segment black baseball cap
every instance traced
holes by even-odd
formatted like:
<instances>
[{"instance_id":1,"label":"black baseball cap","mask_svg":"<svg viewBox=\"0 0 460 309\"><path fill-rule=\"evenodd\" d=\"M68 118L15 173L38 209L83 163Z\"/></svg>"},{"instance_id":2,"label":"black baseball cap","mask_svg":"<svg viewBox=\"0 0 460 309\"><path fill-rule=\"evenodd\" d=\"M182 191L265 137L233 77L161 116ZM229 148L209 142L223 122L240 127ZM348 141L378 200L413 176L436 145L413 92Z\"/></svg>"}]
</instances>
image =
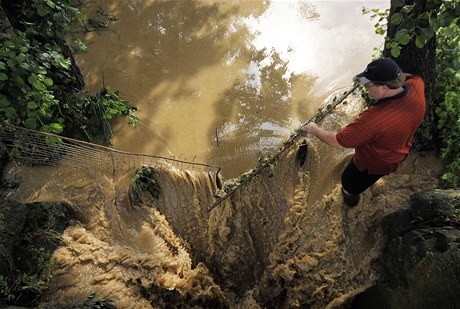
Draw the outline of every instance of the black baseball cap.
<instances>
[{"instance_id":1,"label":"black baseball cap","mask_svg":"<svg viewBox=\"0 0 460 309\"><path fill-rule=\"evenodd\" d=\"M360 84L365 84L369 82L382 83L388 82L396 79L401 75L401 70L396 62L390 58L382 58L373 61L367 65L366 69L361 73L355 76L353 79L354 82Z\"/></svg>"}]
</instances>

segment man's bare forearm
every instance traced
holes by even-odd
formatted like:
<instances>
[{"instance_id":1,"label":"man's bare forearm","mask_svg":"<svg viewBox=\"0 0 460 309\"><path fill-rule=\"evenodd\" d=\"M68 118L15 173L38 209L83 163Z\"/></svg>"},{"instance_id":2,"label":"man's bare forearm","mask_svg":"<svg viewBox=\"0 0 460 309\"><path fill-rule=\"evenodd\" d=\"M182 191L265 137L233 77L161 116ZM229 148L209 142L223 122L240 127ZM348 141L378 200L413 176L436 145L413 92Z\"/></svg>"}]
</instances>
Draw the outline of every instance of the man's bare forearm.
<instances>
[{"instance_id":1,"label":"man's bare forearm","mask_svg":"<svg viewBox=\"0 0 460 309\"><path fill-rule=\"evenodd\" d=\"M320 127L315 123L310 122L306 125L303 128L304 131L313 135L325 143L336 148L343 149L341 148L345 148L339 144L336 138L336 136L337 132L325 130Z\"/></svg>"}]
</instances>

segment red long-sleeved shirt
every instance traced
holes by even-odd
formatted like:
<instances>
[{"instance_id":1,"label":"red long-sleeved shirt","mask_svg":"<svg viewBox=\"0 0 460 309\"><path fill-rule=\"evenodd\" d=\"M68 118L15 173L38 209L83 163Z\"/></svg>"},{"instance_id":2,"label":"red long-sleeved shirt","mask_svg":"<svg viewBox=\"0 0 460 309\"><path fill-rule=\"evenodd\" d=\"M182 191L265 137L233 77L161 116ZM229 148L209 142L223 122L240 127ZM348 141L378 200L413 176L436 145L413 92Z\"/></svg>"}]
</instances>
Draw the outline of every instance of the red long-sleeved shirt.
<instances>
[{"instance_id":1,"label":"red long-sleeved shirt","mask_svg":"<svg viewBox=\"0 0 460 309\"><path fill-rule=\"evenodd\" d=\"M422 122L425 112L426 105L424 91L424 83L420 76L411 76L406 82L405 90L401 93L393 97L381 99L361 113L357 119L348 125L336 134L336 138L339 144L346 148L355 148L355 152L353 161L358 169L362 171L367 169L369 174L386 175L396 171L400 163L405 159L411 148L414 134L416 130Z\"/></svg>"}]
</instances>

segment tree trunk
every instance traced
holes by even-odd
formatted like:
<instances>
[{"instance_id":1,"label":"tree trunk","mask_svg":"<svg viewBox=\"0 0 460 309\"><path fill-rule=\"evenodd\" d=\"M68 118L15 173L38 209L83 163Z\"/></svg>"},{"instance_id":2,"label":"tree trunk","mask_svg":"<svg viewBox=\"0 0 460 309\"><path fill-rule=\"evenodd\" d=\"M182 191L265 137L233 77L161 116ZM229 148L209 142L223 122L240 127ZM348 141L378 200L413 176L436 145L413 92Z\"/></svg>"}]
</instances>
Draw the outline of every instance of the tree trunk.
<instances>
[{"instance_id":1,"label":"tree trunk","mask_svg":"<svg viewBox=\"0 0 460 309\"><path fill-rule=\"evenodd\" d=\"M80 70L70 49L65 40L56 37L52 39L41 37L37 38L37 40L44 44L46 43L55 44L59 46L61 50L63 55L71 60L71 64L70 71L73 77L73 81L65 86L69 91L73 92L77 92L83 89L84 85L84 80ZM12 27L16 30L23 32L27 29L22 22L34 22L30 20L27 20L22 11L25 5L30 5L27 0L1 0L1 6L7 17Z\"/></svg>"},{"instance_id":2,"label":"tree trunk","mask_svg":"<svg viewBox=\"0 0 460 309\"><path fill-rule=\"evenodd\" d=\"M19 18L21 14L22 8L22 3L21 1L13 0L1 0L1 5L9 21L13 28L20 31L24 31L25 27L19 22Z\"/></svg>"},{"instance_id":3,"label":"tree trunk","mask_svg":"<svg viewBox=\"0 0 460 309\"><path fill-rule=\"evenodd\" d=\"M425 92L427 108L423 123L416 132L414 138L414 145L413 149L416 151L431 151L437 149L437 132L435 124L435 116L434 112L435 98L435 84L436 70L435 66L436 62L436 36L433 36L425 45L423 48L418 48L415 44L415 39L414 37L408 45L403 46L400 55L395 60L404 72L420 75L425 82ZM413 11L417 16L428 11L429 0L405 0L405 5L411 5L415 3ZM388 22L388 37L393 38L398 29L399 25L394 25ZM392 15L400 11L401 7L395 8L391 5L389 20L391 20ZM384 56L389 57L392 55L387 46L384 50Z\"/></svg>"}]
</instances>

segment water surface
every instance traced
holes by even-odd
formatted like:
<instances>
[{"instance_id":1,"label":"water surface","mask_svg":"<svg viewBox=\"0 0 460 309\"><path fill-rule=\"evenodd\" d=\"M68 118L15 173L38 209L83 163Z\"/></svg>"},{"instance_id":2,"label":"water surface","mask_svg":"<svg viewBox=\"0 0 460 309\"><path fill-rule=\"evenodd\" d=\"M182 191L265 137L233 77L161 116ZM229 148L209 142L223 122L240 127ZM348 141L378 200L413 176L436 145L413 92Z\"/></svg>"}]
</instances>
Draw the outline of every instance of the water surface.
<instances>
[{"instance_id":1,"label":"water surface","mask_svg":"<svg viewBox=\"0 0 460 309\"><path fill-rule=\"evenodd\" d=\"M383 38L374 34L373 21L361 12L363 7L388 7L389 1L216 1L154 1L150 0L124 1L101 0L89 2L87 9L89 16L99 20L105 18L97 14L98 9L118 18L105 31L88 33L83 38L89 49L88 53L78 55L78 60L90 91L97 91L103 83L121 92L121 96L137 107L142 126L134 130L129 128L124 120L115 126L114 148L133 152L177 157L221 166L224 177L232 178L254 167L258 158L271 153L302 123L309 119L332 93L351 87L351 76L361 71L371 59L373 48L381 46Z\"/></svg>"}]
</instances>

